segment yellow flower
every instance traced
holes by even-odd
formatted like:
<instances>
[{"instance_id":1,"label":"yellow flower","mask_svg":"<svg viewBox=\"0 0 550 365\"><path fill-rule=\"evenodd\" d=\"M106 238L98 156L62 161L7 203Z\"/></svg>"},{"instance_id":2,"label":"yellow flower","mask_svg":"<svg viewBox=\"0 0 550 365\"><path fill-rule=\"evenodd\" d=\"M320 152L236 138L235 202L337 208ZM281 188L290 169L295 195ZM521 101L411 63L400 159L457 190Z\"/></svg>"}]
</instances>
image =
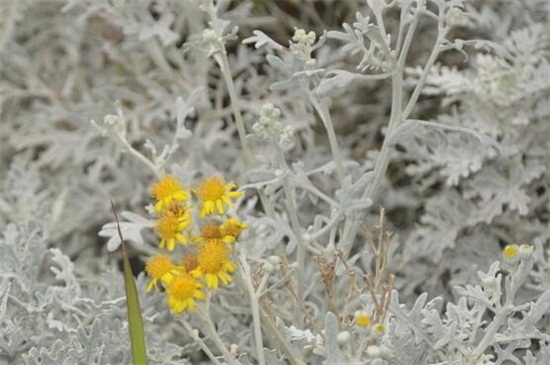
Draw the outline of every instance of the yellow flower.
<instances>
[{"instance_id":1,"label":"yellow flower","mask_svg":"<svg viewBox=\"0 0 550 365\"><path fill-rule=\"evenodd\" d=\"M248 228L248 224L243 223L232 217L225 222L220 226L221 235L226 241L228 236L233 238L233 242L237 240L244 229Z\"/></svg>"},{"instance_id":2,"label":"yellow flower","mask_svg":"<svg viewBox=\"0 0 550 365\"><path fill-rule=\"evenodd\" d=\"M155 212L161 212L167 204L173 201L185 202L189 200L189 193L184 190L184 188L176 177L172 175L164 175L159 182L153 185L151 189L151 196L157 200L157 202L154 207Z\"/></svg>"},{"instance_id":3,"label":"yellow flower","mask_svg":"<svg viewBox=\"0 0 550 365\"><path fill-rule=\"evenodd\" d=\"M169 211L170 212L179 217L184 216L190 216L189 210L193 207L191 206L187 206L182 202L176 200L172 200L164 205L163 210L164 213Z\"/></svg>"},{"instance_id":4,"label":"yellow flower","mask_svg":"<svg viewBox=\"0 0 550 365\"><path fill-rule=\"evenodd\" d=\"M210 240L220 240L226 243L232 243L236 240L230 236L222 236L221 226L215 221L212 220L207 222L200 227L201 235L194 238L199 243Z\"/></svg>"},{"instance_id":5,"label":"yellow flower","mask_svg":"<svg viewBox=\"0 0 550 365\"><path fill-rule=\"evenodd\" d=\"M197 268L198 266L198 262L197 255L194 253L188 252L184 254L184 255L181 259L180 263L182 267L187 271L185 272L191 272Z\"/></svg>"},{"instance_id":6,"label":"yellow flower","mask_svg":"<svg viewBox=\"0 0 550 365\"><path fill-rule=\"evenodd\" d=\"M242 192L234 191L230 191L237 186L233 183L226 183L223 177L218 176L214 176L206 179L199 185L197 195L200 201L200 217L217 213L220 214L225 214L225 206L232 206L235 204L230 200L243 196Z\"/></svg>"},{"instance_id":7,"label":"yellow flower","mask_svg":"<svg viewBox=\"0 0 550 365\"><path fill-rule=\"evenodd\" d=\"M168 286L166 290L168 297L168 304L171 310L175 313L179 313L187 309L192 312L195 311L196 306L195 299L201 300L205 298L205 294L200 290L204 286L197 280L187 274L182 274L174 279Z\"/></svg>"},{"instance_id":8,"label":"yellow flower","mask_svg":"<svg viewBox=\"0 0 550 365\"><path fill-rule=\"evenodd\" d=\"M508 261L513 261L518 258L519 252L519 246L515 244L510 244L505 247L502 253L504 259Z\"/></svg>"},{"instance_id":9,"label":"yellow flower","mask_svg":"<svg viewBox=\"0 0 550 365\"><path fill-rule=\"evenodd\" d=\"M355 312L355 322L358 327L360 327L365 328L370 326L371 324L371 318L367 313L366 311L362 310Z\"/></svg>"},{"instance_id":10,"label":"yellow flower","mask_svg":"<svg viewBox=\"0 0 550 365\"><path fill-rule=\"evenodd\" d=\"M152 277L151 281L147 286L147 291L151 291L157 284L159 280L165 284L170 284L174 277L183 272L182 268L174 265L170 257L161 254L157 254L148 261L146 265L145 270L148 275Z\"/></svg>"},{"instance_id":11,"label":"yellow flower","mask_svg":"<svg viewBox=\"0 0 550 365\"><path fill-rule=\"evenodd\" d=\"M200 227L201 236L204 240L215 239L221 239L221 233L219 224L215 221L209 221Z\"/></svg>"},{"instance_id":12,"label":"yellow flower","mask_svg":"<svg viewBox=\"0 0 550 365\"><path fill-rule=\"evenodd\" d=\"M191 224L190 220L190 216L187 212L184 216L177 216L171 211L167 211L158 219L156 221L154 229L157 234L161 239L159 246L161 248L167 247L168 251L173 251L176 241L183 244L187 244L188 242L187 238L181 232Z\"/></svg>"},{"instance_id":13,"label":"yellow flower","mask_svg":"<svg viewBox=\"0 0 550 365\"><path fill-rule=\"evenodd\" d=\"M221 280L223 284L229 284L232 280L230 273L234 272L236 268L234 263L229 259L230 250L228 245L219 240L207 240L199 247L199 253L197 258L198 262L198 268L192 273L196 277L204 277L208 288L211 289L217 289L219 285L219 280Z\"/></svg>"}]
</instances>

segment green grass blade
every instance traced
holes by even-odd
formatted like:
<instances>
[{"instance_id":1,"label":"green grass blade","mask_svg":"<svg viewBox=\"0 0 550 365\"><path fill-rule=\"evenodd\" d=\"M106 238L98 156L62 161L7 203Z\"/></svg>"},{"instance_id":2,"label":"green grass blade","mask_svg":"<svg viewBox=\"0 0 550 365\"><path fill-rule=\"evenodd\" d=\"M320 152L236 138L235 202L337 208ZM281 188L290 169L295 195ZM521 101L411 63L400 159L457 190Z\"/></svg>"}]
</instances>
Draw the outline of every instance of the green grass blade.
<instances>
[{"instance_id":1,"label":"green grass blade","mask_svg":"<svg viewBox=\"0 0 550 365\"><path fill-rule=\"evenodd\" d=\"M143 323L137 289L130 263L126 250L124 241L115 208L113 203L111 202L115 216L119 237L121 240L123 255L123 266L125 285L127 309L133 362L136 365L147 365L147 357Z\"/></svg>"}]
</instances>

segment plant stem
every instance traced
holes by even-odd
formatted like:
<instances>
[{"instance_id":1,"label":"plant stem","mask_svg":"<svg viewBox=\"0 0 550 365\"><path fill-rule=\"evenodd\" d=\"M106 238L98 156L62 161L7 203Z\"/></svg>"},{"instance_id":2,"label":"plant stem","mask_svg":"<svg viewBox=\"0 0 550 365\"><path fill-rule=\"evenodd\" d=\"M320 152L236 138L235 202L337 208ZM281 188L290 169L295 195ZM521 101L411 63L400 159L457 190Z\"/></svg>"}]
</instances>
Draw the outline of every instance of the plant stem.
<instances>
[{"instance_id":1,"label":"plant stem","mask_svg":"<svg viewBox=\"0 0 550 365\"><path fill-rule=\"evenodd\" d=\"M231 105L238 132L240 141L242 146L246 172L253 162L252 155L246 139L246 130L245 128L239 101L234 82L232 77L225 47L222 42L220 45L220 51L214 55L214 58L218 64L223 75L227 88L231 103ZM269 200L262 191L258 191L258 194L262 203L264 210L269 217L274 217L274 211Z\"/></svg>"},{"instance_id":2,"label":"plant stem","mask_svg":"<svg viewBox=\"0 0 550 365\"><path fill-rule=\"evenodd\" d=\"M436 59L439 54L439 45L444 38L446 33L446 30L444 33L439 35L435 45L427 61L422 74L403 112L403 119L407 119L415 105L428 76L430 71L434 64Z\"/></svg>"},{"instance_id":3,"label":"plant stem","mask_svg":"<svg viewBox=\"0 0 550 365\"><path fill-rule=\"evenodd\" d=\"M253 327L258 363L260 365L264 365L266 364L262 334L260 314L259 313L259 296L255 291L251 279L250 267L247 261L244 252L240 256L239 254L241 273L249 296L253 321Z\"/></svg>"},{"instance_id":4,"label":"plant stem","mask_svg":"<svg viewBox=\"0 0 550 365\"><path fill-rule=\"evenodd\" d=\"M161 177L160 171L157 168L153 162L152 162L132 147L130 143L126 140L126 138L118 133L117 132L117 136L118 138L120 143L122 143L127 150L131 154L139 160L141 161L148 167L152 170L155 175L157 179Z\"/></svg>"},{"instance_id":5,"label":"plant stem","mask_svg":"<svg viewBox=\"0 0 550 365\"><path fill-rule=\"evenodd\" d=\"M286 356L286 360L292 365L302 365L303 363L295 358L292 349L280 332L270 316L262 307L261 312L269 334L273 337L272 338L278 342L281 348L281 350Z\"/></svg>"},{"instance_id":6,"label":"plant stem","mask_svg":"<svg viewBox=\"0 0 550 365\"><path fill-rule=\"evenodd\" d=\"M304 240L298 217L298 213L295 201L294 192L291 186L290 181L287 175L289 169L282 151L278 145L276 145L277 154L279 165L286 175L283 178L283 187L286 197L286 204L292 228L298 242L297 247L297 287L301 297L304 293L304 278L305 270L306 248L306 243Z\"/></svg>"},{"instance_id":7,"label":"plant stem","mask_svg":"<svg viewBox=\"0 0 550 365\"><path fill-rule=\"evenodd\" d=\"M246 138L246 132L243 120L238 97L232 76L230 70L229 63L225 47L222 42L220 45L220 51L215 54L214 57L220 68L226 83L227 89L231 102L231 106L234 116L240 140L243 150L245 165L248 166L252 163L252 159Z\"/></svg>"},{"instance_id":8,"label":"plant stem","mask_svg":"<svg viewBox=\"0 0 550 365\"><path fill-rule=\"evenodd\" d=\"M311 91L308 91L308 96L311 103L319 115L326 129L333 158L335 162L337 176L341 186L342 186L345 175L341 156L333 123L327 105L329 100L323 100L321 103L318 98L311 93Z\"/></svg>"},{"instance_id":9,"label":"plant stem","mask_svg":"<svg viewBox=\"0 0 550 365\"><path fill-rule=\"evenodd\" d=\"M227 362L231 365L243 365L233 357L224 344L220 338L210 317L210 315L206 309L206 308L201 305L199 305L197 309L198 313L205 323L209 338L213 341L216 346L220 351Z\"/></svg>"},{"instance_id":10,"label":"plant stem","mask_svg":"<svg viewBox=\"0 0 550 365\"><path fill-rule=\"evenodd\" d=\"M203 351L207 355L214 365L222 365L216 357L210 350L209 348L204 342L195 332L195 331L191 326L186 320L182 318L181 322L189 335L190 335L195 342L199 344L199 345Z\"/></svg>"},{"instance_id":11,"label":"plant stem","mask_svg":"<svg viewBox=\"0 0 550 365\"><path fill-rule=\"evenodd\" d=\"M440 31L430 55L426 63L421 76L404 110L403 109L403 83L405 63L419 20L421 14L418 14L411 23L408 30L400 52L396 67L396 71L392 77L392 106L386 135L373 172L374 176L372 181L363 194L362 198L369 198L375 202L379 188L390 162L390 152L391 146L394 142L392 136L395 131L403 121L410 114L416 103L427 78L432 68L439 53L439 47L444 38L447 33L448 29L443 27L443 14L440 10L438 21ZM357 231L358 220L355 216L352 221L346 220L343 232L343 238L342 242L346 245L346 254L350 250Z\"/></svg>"}]
</instances>

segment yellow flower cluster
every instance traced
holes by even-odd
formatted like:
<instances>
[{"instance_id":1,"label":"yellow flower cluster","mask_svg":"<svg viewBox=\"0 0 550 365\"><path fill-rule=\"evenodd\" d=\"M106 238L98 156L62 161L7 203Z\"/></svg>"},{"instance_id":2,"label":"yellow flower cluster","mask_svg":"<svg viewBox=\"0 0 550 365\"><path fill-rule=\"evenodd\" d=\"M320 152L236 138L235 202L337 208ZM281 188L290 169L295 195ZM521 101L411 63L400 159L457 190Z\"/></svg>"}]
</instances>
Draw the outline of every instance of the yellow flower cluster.
<instances>
[{"instance_id":1,"label":"yellow flower cluster","mask_svg":"<svg viewBox=\"0 0 550 365\"><path fill-rule=\"evenodd\" d=\"M232 200L241 197L242 193L234 190L237 186L233 183L226 183L223 177L218 176L208 177L194 189L183 186L173 175L165 175L160 181L152 186L151 195L156 201L153 209L158 215L154 228L155 233L160 237L159 248L175 251L176 243L181 244L183 252L178 261L174 262L170 256L163 254L157 254L148 261L145 269L151 280L147 287L148 292L161 284L165 288L169 307L176 314L188 309L194 312L196 305L195 300L205 299L205 289L216 290L221 284L226 285L232 281L231 275L236 269L236 264L231 260L232 244L236 242L242 231L249 226L233 217L227 217L227 207L235 205ZM197 214L192 215L194 207L198 207ZM194 221L193 217L199 215L199 219Z\"/></svg>"}]
</instances>

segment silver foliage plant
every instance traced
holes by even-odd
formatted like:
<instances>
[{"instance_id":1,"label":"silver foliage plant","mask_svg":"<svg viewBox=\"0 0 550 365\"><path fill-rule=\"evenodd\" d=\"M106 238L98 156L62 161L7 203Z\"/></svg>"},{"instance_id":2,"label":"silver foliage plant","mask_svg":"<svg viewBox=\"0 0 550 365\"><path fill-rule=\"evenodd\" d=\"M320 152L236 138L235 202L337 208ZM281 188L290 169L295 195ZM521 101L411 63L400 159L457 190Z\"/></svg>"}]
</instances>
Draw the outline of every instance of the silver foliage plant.
<instances>
[{"instance_id":1,"label":"silver foliage plant","mask_svg":"<svg viewBox=\"0 0 550 365\"><path fill-rule=\"evenodd\" d=\"M246 196L237 202L236 212L249 226L234 250L238 268L233 283L209 296L198 313L171 314L161 293L145 293L148 278L141 271L137 277L150 363L159 364L528 364L549 364L550 348L550 6L547 1L479 0L254 1L164 0L2 0L0 10L0 364L131 364L118 238L110 209L111 198L121 210L121 227L136 265L158 252L149 189L165 172L176 176L185 186L195 186L202 177L218 173L237 183Z\"/></svg>"}]
</instances>

